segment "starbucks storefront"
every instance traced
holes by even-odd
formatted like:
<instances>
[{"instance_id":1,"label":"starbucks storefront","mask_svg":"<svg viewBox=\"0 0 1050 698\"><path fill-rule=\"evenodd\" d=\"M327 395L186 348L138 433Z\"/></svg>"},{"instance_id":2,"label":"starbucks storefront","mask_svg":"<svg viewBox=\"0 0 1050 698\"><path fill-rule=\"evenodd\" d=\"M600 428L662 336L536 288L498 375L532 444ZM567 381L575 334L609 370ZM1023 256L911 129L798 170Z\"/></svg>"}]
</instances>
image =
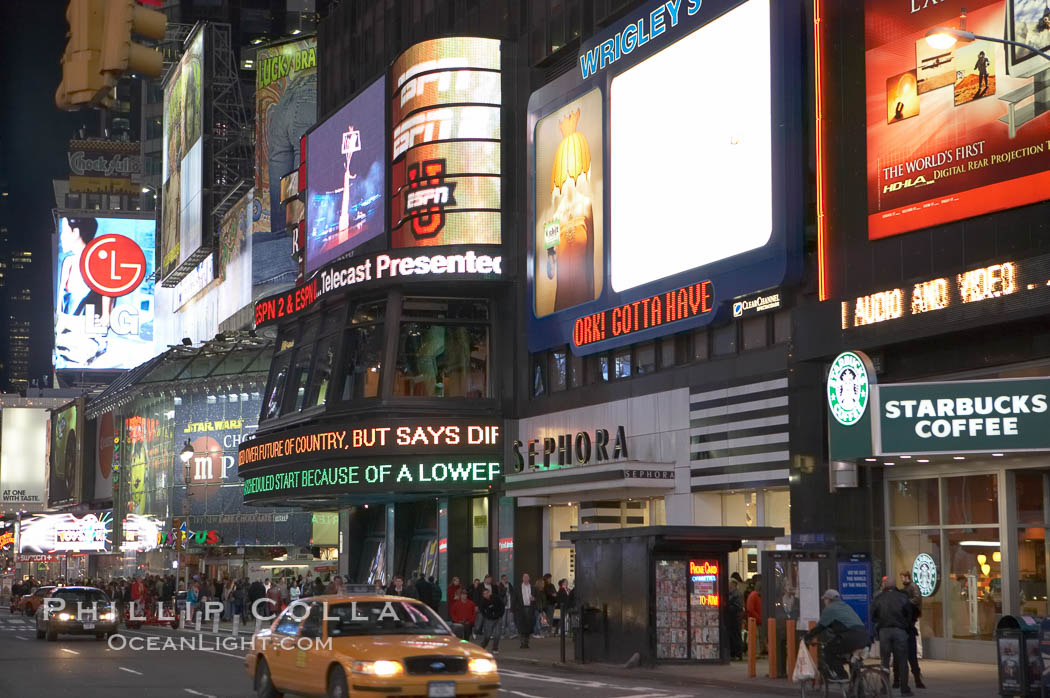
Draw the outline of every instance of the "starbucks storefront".
<instances>
[{"instance_id":1,"label":"starbucks storefront","mask_svg":"<svg viewBox=\"0 0 1050 698\"><path fill-rule=\"evenodd\" d=\"M856 384L846 381L829 387L828 417L832 461L852 461L881 469L885 518L886 572L899 580L901 571L910 571L923 596L920 629L926 658L989 662L995 661L994 630L1003 614L1047 616L1050 513L1050 377L1008 378L876 385L870 378L875 375L863 354L849 352L860 364ZM852 391L853 402L847 397L840 401L836 388ZM854 410L836 410L836 404L849 404Z\"/></svg>"}]
</instances>

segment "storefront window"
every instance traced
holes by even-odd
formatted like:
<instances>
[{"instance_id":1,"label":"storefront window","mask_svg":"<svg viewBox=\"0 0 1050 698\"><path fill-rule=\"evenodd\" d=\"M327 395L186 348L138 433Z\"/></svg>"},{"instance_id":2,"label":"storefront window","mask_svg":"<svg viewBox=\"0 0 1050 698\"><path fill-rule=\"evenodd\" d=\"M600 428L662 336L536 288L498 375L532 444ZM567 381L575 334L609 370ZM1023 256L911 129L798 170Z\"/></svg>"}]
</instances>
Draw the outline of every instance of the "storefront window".
<instances>
[{"instance_id":1,"label":"storefront window","mask_svg":"<svg viewBox=\"0 0 1050 698\"><path fill-rule=\"evenodd\" d=\"M559 392L565 390L567 381L566 350L561 349L550 352L550 388L551 392Z\"/></svg>"},{"instance_id":2,"label":"storefront window","mask_svg":"<svg viewBox=\"0 0 1050 698\"><path fill-rule=\"evenodd\" d=\"M946 530L949 570L945 580L951 604L950 611L952 634L953 638L988 640L993 638L995 626L1002 614L1002 578L1000 546L998 528Z\"/></svg>"},{"instance_id":3,"label":"storefront window","mask_svg":"<svg viewBox=\"0 0 1050 698\"><path fill-rule=\"evenodd\" d=\"M490 357L487 303L479 301L419 298L405 298L400 329L394 394L400 396L481 398L489 397L488 372Z\"/></svg>"},{"instance_id":4,"label":"storefront window","mask_svg":"<svg viewBox=\"0 0 1050 698\"><path fill-rule=\"evenodd\" d=\"M1018 554L1019 605L1021 615L1046 616L1048 611L1047 596L1047 564L1046 531L1040 527L1018 529ZM997 562L996 557L1001 557L997 551L993 551L991 562Z\"/></svg>"},{"instance_id":5,"label":"storefront window","mask_svg":"<svg viewBox=\"0 0 1050 698\"><path fill-rule=\"evenodd\" d=\"M1044 524L1044 476L1042 472L1023 471L1016 473L1016 493L1017 519L1020 524Z\"/></svg>"},{"instance_id":6,"label":"storefront window","mask_svg":"<svg viewBox=\"0 0 1050 698\"><path fill-rule=\"evenodd\" d=\"M912 570L916 558L921 554L929 555L938 567L942 564L941 547L941 535L939 530L900 530L891 532L890 569L886 571L900 584L899 572ZM920 621L920 632L925 637L944 637L943 619L944 589L945 580L938 579L931 595L923 598Z\"/></svg>"},{"instance_id":7,"label":"storefront window","mask_svg":"<svg viewBox=\"0 0 1050 698\"><path fill-rule=\"evenodd\" d=\"M998 499L997 476L993 474L945 478L943 481L946 488L946 495L948 514L946 523L951 525L966 524L998 524Z\"/></svg>"},{"instance_id":8,"label":"storefront window","mask_svg":"<svg viewBox=\"0 0 1050 698\"><path fill-rule=\"evenodd\" d=\"M351 320L351 326L346 332L344 346L344 373L342 399L347 400L374 397L378 395L379 389L383 337L382 332L385 306L383 302L361 303L355 310Z\"/></svg>"},{"instance_id":9,"label":"storefront window","mask_svg":"<svg viewBox=\"0 0 1050 698\"><path fill-rule=\"evenodd\" d=\"M940 518L938 479L922 479L893 481L889 485L889 490L892 526L938 525Z\"/></svg>"},{"instance_id":10,"label":"storefront window","mask_svg":"<svg viewBox=\"0 0 1050 698\"><path fill-rule=\"evenodd\" d=\"M765 520L764 525L784 529L786 535L790 535L791 528L790 523L791 519L790 490L768 490L764 493L765 501Z\"/></svg>"},{"instance_id":11,"label":"storefront window","mask_svg":"<svg viewBox=\"0 0 1050 698\"><path fill-rule=\"evenodd\" d=\"M300 411L304 405L317 334L320 324L320 316L315 316L306 323L299 343L299 347L295 354L291 372L291 388L293 392L293 411Z\"/></svg>"}]
</instances>

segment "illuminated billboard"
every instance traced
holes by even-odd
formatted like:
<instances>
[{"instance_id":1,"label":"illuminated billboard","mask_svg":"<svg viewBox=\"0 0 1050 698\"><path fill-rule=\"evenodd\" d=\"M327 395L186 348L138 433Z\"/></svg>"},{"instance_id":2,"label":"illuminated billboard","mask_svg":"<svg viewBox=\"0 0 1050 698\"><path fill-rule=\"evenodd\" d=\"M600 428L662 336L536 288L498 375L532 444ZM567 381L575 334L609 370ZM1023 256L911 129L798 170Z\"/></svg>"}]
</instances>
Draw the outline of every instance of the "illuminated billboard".
<instances>
[{"instance_id":1,"label":"illuminated billboard","mask_svg":"<svg viewBox=\"0 0 1050 698\"><path fill-rule=\"evenodd\" d=\"M108 552L111 548L112 517L109 511L98 514L88 514L80 518L68 513L58 514L43 514L35 516L21 524L19 541L20 553L83 552Z\"/></svg>"},{"instance_id":2,"label":"illuminated billboard","mask_svg":"<svg viewBox=\"0 0 1050 698\"><path fill-rule=\"evenodd\" d=\"M52 507L74 502L80 498L77 486L80 466L83 435L82 424L83 412L76 401L66 406L52 411L50 428L51 432L49 458L48 505Z\"/></svg>"},{"instance_id":3,"label":"illuminated billboard","mask_svg":"<svg viewBox=\"0 0 1050 698\"><path fill-rule=\"evenodd\" d=\"M162 280L178 269L198 251L204 241L204 204L202 184L204 171L204 140L202 136L204 125L203 85L204 65L204 31L199 31L173 69L164 88L163 133L163 157L161 199L161 233L157 262Z\"/></svg>"},{"instance_id":4,"label":"illuminated billboard","mask_svg":"<svg viewBox=\"0 0 1050 698\"><path fill-rule=\"evenodd\" d=\"M316 36L258 48L255 59L256 73L255 201L260 213L254 222L254 232L271 232L286 235L284 228L285 219L281 202L280 182L282 177L295 169L299 163L300 138L315 123L317 96L317 65Z\"/></svg>"},{"instance_id":5,"label":"illuminated billboard","mask_svg":"<svg viewBox=\"0 0 1050 698\"><path fill-rule=\"evenodd\" d=\"M252 223L253 191L249 190L224 216L220 224L219 245L217 265L217 274L219 285L216 290L217 320L222 322L252 302Z\"/></svg>"},{"instance_id":6,"label":"illuminated billboard","mask_svg":"<svg viewBox=\"0 0 1050 698\"><path fill-rule=\"evenodd\" d=\"M60 217L56 254L55 291L55 340L53 362L56 369L130 369L153 357L154 298L155 220L94 217Z\"/></svg>"},{"instance_id":7,"label":"illuminated billboard","mask_svg":"<svg viewBox=\"0 0 1050 698\"><path fill-rule=\"evenodd\" d=\"M653 3L624 18L581 48L577 68L532 94L528 108L530 231L527 266L531 305L527 343L531 352L569 343L575 354L586 354L700 326L728 316L732 299L794 281L799 272L802 236L800 120L783 85L797 85L799 45L793 30L801 21L798 5L767 0L710 0L706 2ZM702 88L686 89L681 77L685 66L717 66L733 55L733 70L705 72ZM730 108L712 108L711 95L715 95ZM768 48L739 51L742 36L750 46Z\"/></svg>"},{"instance_id":8,"label":"illuminated billboard","mask_svg":"<svg viewBox=\"0 0 1050 698\"><path fill-rule=\"evenodd\" d=\"M501 106L500 41L491 39L455 37L431 40L412 46L395 61L391 70L392 157L391 170L391 244L394 248L457 244L499 244L501 240Z\"/></svg>"},{"instance_id":9,"label":"illuminated billboard","mask_svg":"<svg viewBox=\"0 0 1050 698\"><path fill-rule=\"evenodd\" d=\"M1042 83L1032 76L1050 67L1050 63L1026 49L979 40L936 49L925 38L927 32L939 26L958 26L961 11L957 4L923 4L920 11L895 0L865 0L868 238L872 240L1050 199L1050 123L1038 101L1029 101ZM1050 13L1044 0L976 0L965 4L965 29L976 34L1026 42L1042 49L1050 48Z\"/></svg>"},{"instance_id":10,"label":"illuminated billboard","mask_svg":"<svg viewBox=\"0 0 1050 698\"><path fill-rule=\"evenodd\" d=\"M384 154L385 150L384 81L380 78L307 135L306 269L307 273L349 252L363 243L385 233L386 221L383 200L385 188Z\"/></svg>"},{"instance_id":11,"label":"illuminated billboard","mask_svg":"<svg viewBox=\"0 0 1050 698\"><path fill-rule=\"evenodd\" d=\"M46 409L4 407L0 414L2 418L0 422L0 511L41 510L47 505L45 493L47 466L48 424L49 414Z\"/></svg>"}]
</instances>

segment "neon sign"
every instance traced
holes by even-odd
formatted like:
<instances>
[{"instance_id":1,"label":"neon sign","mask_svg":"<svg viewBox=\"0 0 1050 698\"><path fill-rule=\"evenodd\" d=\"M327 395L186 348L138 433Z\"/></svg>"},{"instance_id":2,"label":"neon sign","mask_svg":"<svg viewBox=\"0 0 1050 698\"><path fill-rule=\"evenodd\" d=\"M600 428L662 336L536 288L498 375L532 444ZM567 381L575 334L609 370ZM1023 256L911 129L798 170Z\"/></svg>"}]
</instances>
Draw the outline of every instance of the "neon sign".
<instances>
[{"instance_id":1,"label":"neon sign","mask_svg":"<svg viewBox=\"0 0 1050 698\"><path fill-rule=\"evenodd\" d=\"M39 553L61 551L105 552L110 542L111 516L107 511L97 515L89 514L81 518L76 517L71 514L49 514L39 515L22 524L20 543L21 552L31 551Z\"/></svg>"},{"instance_id":2,"label":"neon sign","mask_svg":"<svg viewBox=\"0 0 1050 698\"><path fill-rule=\"evenodd\" d=\"M572 342L575 347L581 347L616 337L621 337L686 319L704 315L714 310L714 289L710 279L701 282L588 315L577 318L573 325Z\"/></svg>"},{"instance_id":3,"label":"neon sign","mask_svg":"<svg viewBox=\"0 0 1050 698\"><path fill-rule=\"evenodd\" d=\"M1050 281L1020 284L1021 267L1016 262L1004 262L963 272L950 277L943 277L916 282L910 287L899 287L858 297L853 301L841 302L842 330L850 329L943 310L956 306L1009 296L1024 290L1032 290L1050 285Z\"/></svg>"}]
</instances>

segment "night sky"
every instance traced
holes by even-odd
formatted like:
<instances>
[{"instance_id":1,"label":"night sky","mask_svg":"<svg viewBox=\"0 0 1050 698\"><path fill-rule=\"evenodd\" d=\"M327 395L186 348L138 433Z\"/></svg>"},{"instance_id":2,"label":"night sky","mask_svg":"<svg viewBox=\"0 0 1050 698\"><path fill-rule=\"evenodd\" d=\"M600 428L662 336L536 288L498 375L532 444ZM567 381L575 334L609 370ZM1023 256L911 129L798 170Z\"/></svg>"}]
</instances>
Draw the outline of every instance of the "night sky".
<instances>
[{"instance_id":1,"label":"night sky","mask_svg":"<svg viewBox=\"0 0 1050 698\"><path fill-rule=\"evenodd\" d=\"M37 312L32 330L31 378L50 374L52 318L51 309L51 238L53 234L52 210L55 206L52 179L67 176L66 146L78 126L90 124L89 135L97 135L98 114L92 110L67 113L55 107L54 95L61 77L60 58L66 43L65 0L0 0L0 51L3 57L3 104L0 108L0 177L7 180L11 214L9 233L12 247L26 246L33 252L32 293Z\"/></svg>"}]
</instances>

